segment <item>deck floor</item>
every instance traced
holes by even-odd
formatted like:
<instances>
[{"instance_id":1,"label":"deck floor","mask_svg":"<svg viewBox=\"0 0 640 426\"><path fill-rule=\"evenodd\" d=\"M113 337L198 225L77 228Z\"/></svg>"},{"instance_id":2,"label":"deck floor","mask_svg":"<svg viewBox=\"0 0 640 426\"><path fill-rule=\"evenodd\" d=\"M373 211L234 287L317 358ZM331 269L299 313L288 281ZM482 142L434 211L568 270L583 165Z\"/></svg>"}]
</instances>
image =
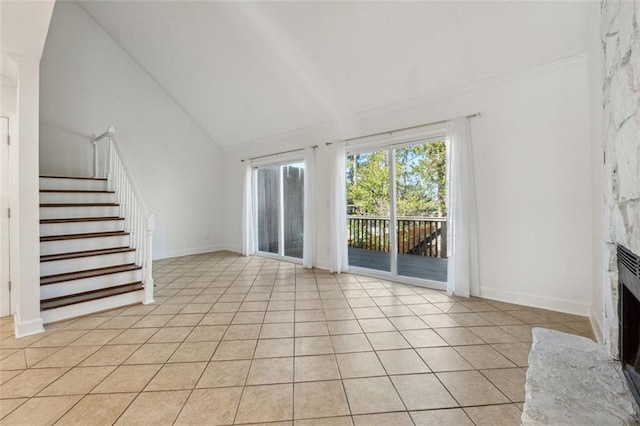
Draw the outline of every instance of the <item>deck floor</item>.
<instances>
[{"instance_id":1,"label":"deck floor","mask_svg":"<svg viewBox=\"0 0 640 426\"><path fill-rule=\"evenodd\" d=\"M398 275L429 280L447 282L447 268L448 260L445 258L438 258L404 254L398 254ZM349 265L364 268L382 271L390 272L390 254L386 252L375 251L355 248L348 248Z\"/></svg>"}]
</instances>

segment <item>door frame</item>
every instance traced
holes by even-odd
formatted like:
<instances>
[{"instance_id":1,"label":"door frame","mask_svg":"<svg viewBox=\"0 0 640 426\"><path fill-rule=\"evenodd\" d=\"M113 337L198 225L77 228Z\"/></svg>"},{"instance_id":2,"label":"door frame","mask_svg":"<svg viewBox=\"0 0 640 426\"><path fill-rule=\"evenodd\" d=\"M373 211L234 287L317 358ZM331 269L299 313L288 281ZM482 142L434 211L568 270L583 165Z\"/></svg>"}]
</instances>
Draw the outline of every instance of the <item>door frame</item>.
<instances>
[{"instance_id":1,"label":"door frame","mask_svg":"<svg viewBox=\"0 0 640 426\"><path fill-rule=\"evenodd\" d=\"M403 137L395 137L384 140L378 140L373 143L364 143L355 145L346 149L346 156L354 155L371 152L382 151L387 153L389 176L390 216L389 230L390 258L390 272L354 266L349 265L349 272L360 275L438 290L447 290L447 282L438 281L427 279L398 275L397 270L398 253L397 242L396 174L395 154L397 149L439 141L446 140L446 129L439 129L423 133L410 135ZM345 210L345 221L347 220Z\"/></svg>"},{"instance_id":2,"label":"door frame","mask_svg":"<svg viewBox=\"0 0 640 426\"><path fill-rule=\"evenodd\" d=\"M13 133L14 121L11 117L5 116L0 116L0 121L6 121L7 129L7 137L10 139L0 141L0 317L11 316L15 311L13 297L13 293L10 288L11 276L11 221L8 212L11 207L11 199L13 178L12 175L11 146L8 140L15 140Z\"/></svg>"}]
</instances>

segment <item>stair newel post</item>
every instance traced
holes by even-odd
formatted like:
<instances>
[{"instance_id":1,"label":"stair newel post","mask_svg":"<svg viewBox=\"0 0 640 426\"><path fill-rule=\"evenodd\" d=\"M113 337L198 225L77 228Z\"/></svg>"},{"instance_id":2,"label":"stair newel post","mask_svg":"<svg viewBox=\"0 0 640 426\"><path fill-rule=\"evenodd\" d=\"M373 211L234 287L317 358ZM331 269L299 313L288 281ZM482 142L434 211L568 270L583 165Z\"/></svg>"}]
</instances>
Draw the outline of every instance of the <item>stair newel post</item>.
<instances>
[{"instance_id":1,"label":"stair newel post","mask_svg":"<svg viewBox=\"0 0 640 426\"><path fill-rule=\"evenodd\" d=\"M98 159L98 145L97 147L98 142L96 140L94 135L93 145L94 149L94 178L98 178L99 177L98 164L99 160Z\"/></svg>"},{"instance_id":2,"label":"stair newel post","mask_svg":"<svg viewBox=\"0 0 640 426\"><path fill-rule=\"evenodd\" d=\"M132 218L132 238L134 246L137 252L141 251L143 249L141 244L139 242L139 236L144 232L139 226L139 211L137 203L134 203L133 207ZM138 253L136 253L136 258L138 258Z\"/></svg>"},{"instance_id":3,"label":"stair newel post","mask_svg":"<svg viewBox=\"0 0 640 426\"><path fill-rule=\"evenodd\" d=\"M107 186L109 190L113 190L112 171L113 143L111 139L109 139L108 145L106 151L108 152L106 152L108 159L108 167L106 171L105 170L107 181Z\"/></svg>"},{"instance_id":4,"label":"stair newel post","mask_svg":"<svg viewBox=\"0 0 640 426\"><path fill-rule=\"evenodd\" d=\"M131 230L130 221L130 217L128 213L128 198L129 192L127 186L127 181L123 179L123 193L121 209L123 217L125 218L125 230L129 233Z\"/></svg>"},{"instance_id":5,"label":"stair newel post","mask_svg":"<svg viewBox=\"0 0 640 426\"><path fill-rule=\"evenodd\" d=\"M152 262L153 257L152 252L153 235L156 224L154 215L151 214L146 217L146 235L144 271L144 304L154 303L154 280L152 274L153 273Z\"/></svg>"},{"instance_id":6,"label":"stair newel post","mask_svg":"<svg viewBox=\"0 0 640 426\"><path fill-rule=\"evenodd\" d=\"M146 234L144 233L145 227L145 217L143 212L140 212L138 218L138 228L141 230L138 237L138 246L142 249L145 245ZM145 261L144 256L142 250L138 250L137 257L141 265Z\"/></svg>"}]
</instances>

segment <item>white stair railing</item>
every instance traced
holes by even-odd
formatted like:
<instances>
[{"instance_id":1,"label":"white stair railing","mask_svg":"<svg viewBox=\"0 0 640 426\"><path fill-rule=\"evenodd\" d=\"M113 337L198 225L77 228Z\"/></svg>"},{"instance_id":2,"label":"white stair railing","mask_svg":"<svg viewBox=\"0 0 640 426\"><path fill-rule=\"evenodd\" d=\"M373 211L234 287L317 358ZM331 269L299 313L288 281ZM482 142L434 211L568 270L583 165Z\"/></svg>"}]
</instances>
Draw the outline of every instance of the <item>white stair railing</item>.
<instances>
[{"instance_id":1,"label":"white stair railing","mask_svg":"<svg viewBox=\"0 0 640 426\"><path fill-rule=\"evenodd\" d=\"M114 191L116 203L120 205L121 214L125 220L125 229L130 235L131 246L136 250L136 264L143 267L144 304L154 303L154 286L152 262L152 249L153 233L155 229L155 217L149 213L131 172L124 159L117 142L114 126L110 126L106 132L94 137L93 143L94 147L94 178L107 178L109 190Z\"/></svg>"}]
</instances>

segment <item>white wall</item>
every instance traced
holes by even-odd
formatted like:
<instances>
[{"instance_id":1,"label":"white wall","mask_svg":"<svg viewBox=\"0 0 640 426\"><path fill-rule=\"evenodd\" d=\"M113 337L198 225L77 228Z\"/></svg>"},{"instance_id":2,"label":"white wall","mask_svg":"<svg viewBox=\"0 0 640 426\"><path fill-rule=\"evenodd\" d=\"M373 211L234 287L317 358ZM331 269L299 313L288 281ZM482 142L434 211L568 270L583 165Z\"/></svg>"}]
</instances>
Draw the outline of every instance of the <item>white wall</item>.
<instances>
[{"instance_id":1,"label":"white wall","mask_svg":"<svg viewBox=\"0 0 640 426\"><path fill-rule=\"evenodd\" d=\"M104 132L111 123L115 126L118 141L150 211L156 215L158 225L154 241L154 257L161 258L220 249L223 241L222 227L219 223L222 218L221 150L167 93L75 2L57 2L41 65L41 114L40 173L50 175L89 176L93 174L91 134Z\"/></svg>"},{"instance_id":2,"label":"white wall","mask_svg":"<svg viewBox=\"0 0 640 426\"><path fill-rule=\"evenodd\" d=\"M0 115L7 117L11 116L16 114L17 110L17 94L15 86L7 85L0 85Z\"/></svg>"},{"instance_id":3,"label":"white wall","mask_svg":"<svg viewBox=\"0 0 640 426\"><path fill-rule=\"evenodd\" d=\"M586 315L590 314L592 295L592 209L588 74L586 56L581 56L516 74L433 95L411 103L380 110L332 123L255 146L244 146L226 152L226 238L228 248L239 252L241 241L241 164L239 159L317 144L317 179L318 221L317 266L327 268L329 244L327 237L329 191L328 160L325 142L482 111L482 117L472 120L479 215L481 296L501 300Z\"/></svg>"},{"instance_id":4,"label":"white wall","mask_svg":"<svg viewBox=\"0 0 640 426\"><path fill-rule=\"evenodd\" d=\"M3 74L12 67L13 81L17 83L15 94L15 126L11 133L13 142L9 157L10 192L9 203L12 213L10 224L10 250L11 254L12 304L14 309L14 334L19 337L44 331L43 324L40 314L40 292L38 270L39 260L38 209L39 117L39 64L54 5L52 0L23 2L10 1L0 3L1 30L0 39L0 57L3 61L1 69ZM11 67L5 61L7 57L11 57Z\"/></svg>"}]
</instances>

